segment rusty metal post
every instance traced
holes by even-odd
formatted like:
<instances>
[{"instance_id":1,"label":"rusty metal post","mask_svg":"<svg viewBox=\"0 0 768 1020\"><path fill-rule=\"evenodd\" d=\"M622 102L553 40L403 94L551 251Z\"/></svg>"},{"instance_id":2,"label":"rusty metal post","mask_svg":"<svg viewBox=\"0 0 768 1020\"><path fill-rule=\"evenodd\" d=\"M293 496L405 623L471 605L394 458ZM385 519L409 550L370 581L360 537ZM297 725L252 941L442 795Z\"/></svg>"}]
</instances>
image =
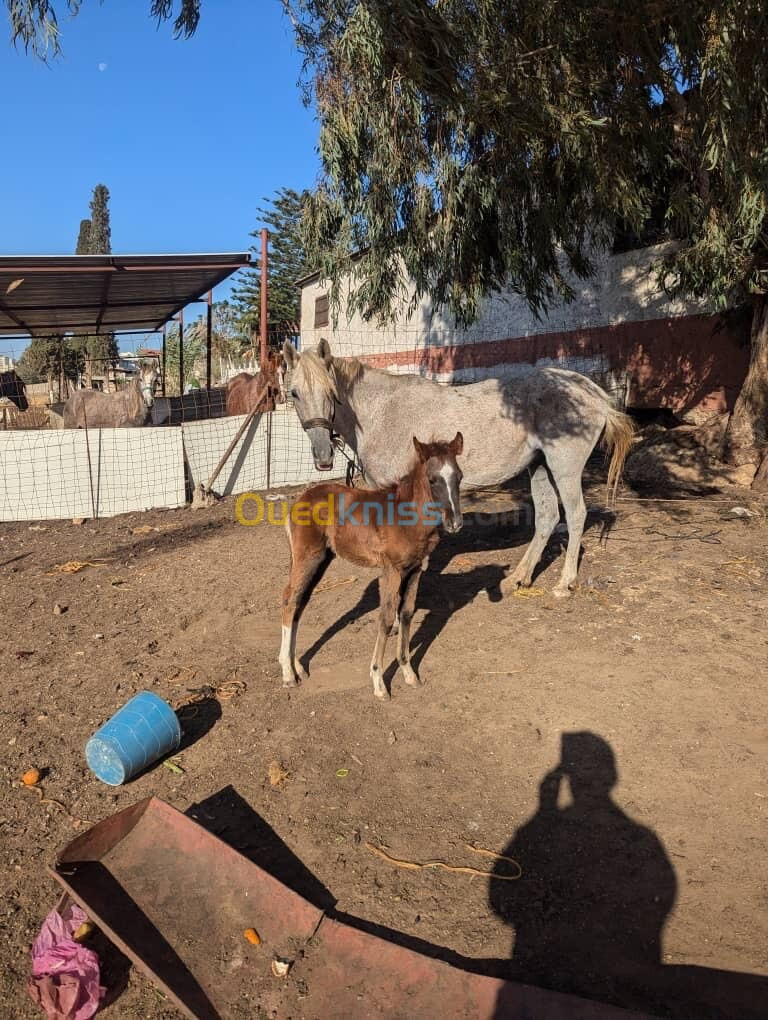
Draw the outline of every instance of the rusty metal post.
<instances>
[{"instance_id":1,"label":"rusty metal post","mask_svg":"<svg viewBox=\"0 0 768 1020\"><path fill-rule=\"evenodd\" d=\"M267 422L266 427L267 431L266 440L266 482L267 490L271 489L271 469L272 447L272 431L273 409L270 405L266 414Z\"/></svg>"},{"instance_id":2,"label":"rusty metal post","mask_svg":"<svg viewBox=\"0 0 768 1020\"><path fill-rule=\"evenodd\" d=\"M178 313L179 329L179 381L180 397L183 397L184 389L184 363L183 336L184 326L183 309Z\"/></svg>"},{"instance_id":3,"label":"rusty metal post","mask_svg":"<svg viewBox=\"0 0 768 1020\"><path fill-rule=\"evenodd\" d=\"M261 275L260 296L261 300L260 317L260 364L262 372L266 369L267 361L268 326L267 322L268 316L268 245L269 233L266 228L261 229Z\"/></svg>"},{"instance_id":4,"label":"rusty metal post","mask_svg":"<svg viewBox=\"0 0 768 1020\"><path fill-rule=\"evenodd\" d=\"M66 401L67 397L65 390L64 351L64 335L58 335L59 345L59 381L58 385L59 391L59 402Z\"/></svg>"},{"instance_id":5,"label":"rusty metal post","mask_svg":"<svg viewBox=\"0 0 768 1020\"><path fill-rule=\"evenodd\" d=\"M209 290L206 300L207 304L206 313L206 389L210 391L212 380L212 305L213 303L212 290Z\"/></svg>"},{"instance_id":6,"label":"rusty metal post","mask_svg":"<svg viewBox=\"0 0 768 1020\"><path fill-rule=\"evenodd\" d=\"M162 370L161 379L162 395L166 396L166 350L167 328L167 323L163 325L162 334Z\"/></svg>"}]
</instances>

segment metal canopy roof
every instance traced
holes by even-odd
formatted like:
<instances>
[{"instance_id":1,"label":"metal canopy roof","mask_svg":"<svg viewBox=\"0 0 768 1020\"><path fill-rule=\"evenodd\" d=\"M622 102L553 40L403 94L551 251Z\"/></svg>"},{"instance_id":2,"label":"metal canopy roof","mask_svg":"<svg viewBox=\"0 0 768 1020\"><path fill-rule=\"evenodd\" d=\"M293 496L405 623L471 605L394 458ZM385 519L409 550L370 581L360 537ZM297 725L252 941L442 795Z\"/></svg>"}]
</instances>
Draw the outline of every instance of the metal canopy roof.
<instances>
[{"instance_id":1,"label":"metal canopy roof","mask_svg":"<svg viewBox=\"0 0 768 1020\"><path fill-rule=\"evenodd\" d=\"M250 261L249 253L229 254L137 255L0 256L0 335L75 333L91 334L157 330L187 304L199 300L211 289Z\"/></svg>"}]
</instances>

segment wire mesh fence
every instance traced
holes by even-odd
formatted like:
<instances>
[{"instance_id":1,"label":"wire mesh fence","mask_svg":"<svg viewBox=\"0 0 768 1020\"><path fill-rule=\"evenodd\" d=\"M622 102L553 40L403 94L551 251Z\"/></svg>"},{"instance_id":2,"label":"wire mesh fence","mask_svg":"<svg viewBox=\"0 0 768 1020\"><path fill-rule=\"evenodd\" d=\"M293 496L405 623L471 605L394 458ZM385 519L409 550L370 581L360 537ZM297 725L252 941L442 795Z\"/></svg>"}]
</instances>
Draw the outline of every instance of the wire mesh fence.
<instances>
[{"instance_id":1,"label":"wire mesh fence","mask_svg":"<svg viewBox=\"0 0 768 1020\"><path fill-rule=\"evenodd\" d=\"M74 518L95 518L133 511L183 506L186 496L182 436L179 429L140 429L27 430L11 431L0 435L0 521L13 521Z\"/></svg>"}]
</instances>

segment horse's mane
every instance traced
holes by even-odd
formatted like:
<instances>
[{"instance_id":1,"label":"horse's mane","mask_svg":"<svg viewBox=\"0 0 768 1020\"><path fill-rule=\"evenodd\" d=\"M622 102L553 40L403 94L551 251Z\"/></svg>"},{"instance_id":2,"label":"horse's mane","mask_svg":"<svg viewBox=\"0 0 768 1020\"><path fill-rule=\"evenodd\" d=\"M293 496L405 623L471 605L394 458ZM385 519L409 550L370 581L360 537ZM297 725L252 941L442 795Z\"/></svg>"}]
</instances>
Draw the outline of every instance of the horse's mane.
<instances>
[{"instance_id":1,"label":"horse's mane","mask_svg":"<svg viewBox=\"0 0 768 1020\"><path fill-rule=\"evenodd\" d=\"M302 372L302 378L311 392L316 388L322 394L335 399L339 399L338 383L347 386L352 386L367 368L361 361L355 358L344 359L340 358L332 358L330 368L320 356L313 350L308 350L301 355L299 366Z\"/></svg>"}]
</instances>

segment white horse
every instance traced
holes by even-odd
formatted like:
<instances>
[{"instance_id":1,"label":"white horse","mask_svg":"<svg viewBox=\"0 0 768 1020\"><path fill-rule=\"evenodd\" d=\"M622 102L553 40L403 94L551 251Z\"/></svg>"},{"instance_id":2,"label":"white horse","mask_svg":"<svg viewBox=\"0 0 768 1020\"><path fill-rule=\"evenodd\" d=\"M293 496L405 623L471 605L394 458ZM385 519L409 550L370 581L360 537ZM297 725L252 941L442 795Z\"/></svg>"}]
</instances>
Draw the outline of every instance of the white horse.
<instances>
[{"instance_id":1,"label":"white horse","mask_svg":"<svg viewBox=\"0 0 768 1020\"><path fill-rule=\"evenodd\" d=\"M358 455L367 481L379 488L395 482L407 472L412 454L411 435L438 436L460 429L464 437L463 488L497 485L529 468L535 513L535 535L517 566L502 584L503 590L531 584L533 572L559 519L558 493L564 508L569 535L563 571L553 593L565 597L576 580L581 540L587 515L581 485L584 466L601 436L613 452L608 471L608 487L615 493L634 430L628 417L613 407L608 396L598 385L579 373L553 368L529 369L506 381L492 380L451 388L414 376L392 375L353 359L334 358L325 339L301 355L287 340L282 351L291 376L291 399L310 440L316 468L329 471L334 461L333 433L339 434Z\"/></svg>"},{"instance_id":2,"label":"white horse","mask_svg":"<svg viewBox=\"0 0 768 1020\"><path fill-rule=\"evenodd\" d=\"M66 402L63 409L63 428L135 427L143 426L149 423L155 390L160 377L156 363L143 363L134 379L122 390L116 393L106 393L90 389L77 390Z\"/></svg>"}]
</instances>

